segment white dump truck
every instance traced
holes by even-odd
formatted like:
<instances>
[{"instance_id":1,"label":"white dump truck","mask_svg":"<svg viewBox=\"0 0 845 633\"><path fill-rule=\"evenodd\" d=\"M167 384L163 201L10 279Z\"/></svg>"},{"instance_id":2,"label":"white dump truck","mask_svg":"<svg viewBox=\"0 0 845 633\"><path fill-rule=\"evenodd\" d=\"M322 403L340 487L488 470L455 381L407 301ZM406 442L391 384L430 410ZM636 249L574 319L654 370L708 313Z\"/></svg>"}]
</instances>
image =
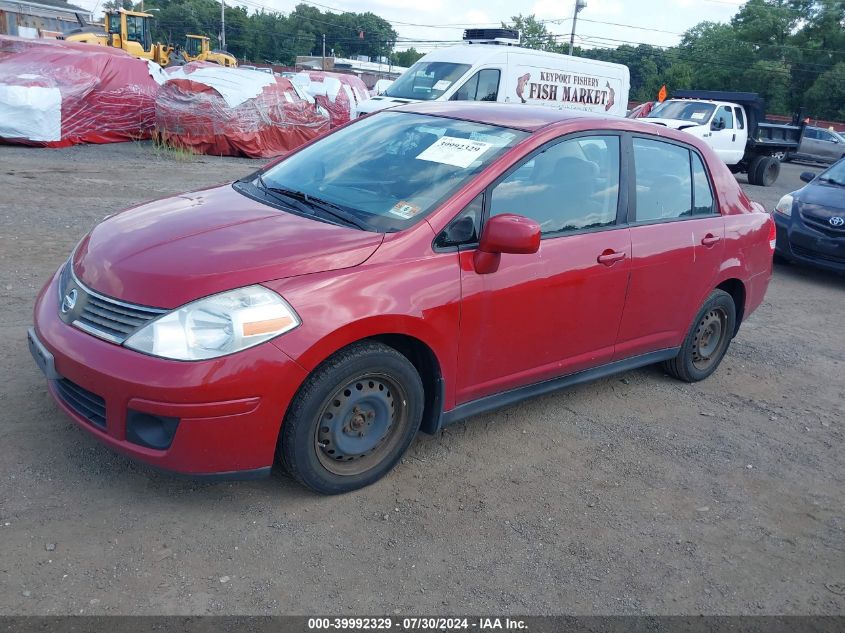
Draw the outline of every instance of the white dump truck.
<instances>
[{"instance_id":1,"label":"white dump truck","mask_svg":"<svg viewBox=\"0 0 845 633\"><path fill-rule=\"evenodd\" d=\"M780 160L788 154L796 151L803 137L804 126L799 117L793 117L793 124L766 122L765 117L765 103L756 93L688 90L674 92L671 98L654 107L644 120L687 132L706 141L734 173L747 173L749 183L768 187L775 182L780 172Z\"/></svg>"}]
</instances>

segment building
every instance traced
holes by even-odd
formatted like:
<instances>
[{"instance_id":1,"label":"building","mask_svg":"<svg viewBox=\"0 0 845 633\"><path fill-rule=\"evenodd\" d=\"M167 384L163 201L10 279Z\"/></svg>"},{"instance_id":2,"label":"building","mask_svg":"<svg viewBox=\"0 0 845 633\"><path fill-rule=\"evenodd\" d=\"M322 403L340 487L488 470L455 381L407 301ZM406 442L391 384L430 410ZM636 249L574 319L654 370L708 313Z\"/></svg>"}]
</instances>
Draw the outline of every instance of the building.
<instances>
[{"instance_id":1,"label":"building","mask_svg":"<svg viewBox=\"0 0 845 633\"><path fill-rule=\"evenodd\" d=\"M362 60L331 57L327 56L325 60L325 68L322 68L324 58L320 56L296 56L296 70L323 70L358 75L368 88L372 88L379 79L395 79L404 72L407 68L389 64L385 59L382 63Z\"/></svg>"},{"instance_id":2,"label":"building","mask_svg":"<svg viewBox=\"0 0 845 633\"><path fill-rule=\"evenodd\" d=\"M59 34L64 34L80 27L80 21L91 22L92 16L90 11L70 4L65 0L39 0L35 2L24 0L0 0L0 35L10 35L28 38L51 37L55 38Z\"/></svg>"}]
</instances>

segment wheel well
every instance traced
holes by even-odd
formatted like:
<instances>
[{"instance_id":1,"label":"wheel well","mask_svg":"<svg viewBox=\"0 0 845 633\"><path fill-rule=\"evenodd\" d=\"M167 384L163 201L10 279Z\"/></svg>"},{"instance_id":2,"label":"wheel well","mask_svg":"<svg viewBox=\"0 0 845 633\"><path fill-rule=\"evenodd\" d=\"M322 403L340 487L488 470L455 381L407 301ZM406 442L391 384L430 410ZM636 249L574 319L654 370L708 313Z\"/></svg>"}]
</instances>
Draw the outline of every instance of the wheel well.
<instances>
[{"instance_id":1,"label":"wheel well","mask_svg":"<svg viewBox=\"0 0 845 633\"><path fill-rule=\"evenodd\" d=\"M737 334L744 315L746 294L744 285L740 280L735 278L726 280L719 284L717 288L730 294L736 307L736 322L734 336Z\"/></svg>"},{"instance_id":2,"label":"wheel well","mask_svg":"<svg viewBox=\"0 0 845 633\"><path fill-rule=\"evenodd\" d=\"M382 334L370 338L395 349L406 357L414 366L419 374L423 384L425 395L425 400L422 423L419 429L427 433L432 433L436 431L439 425L443 404L443 385L442 375L439 363L434 353L428 345L416 338L401 334Z\"/></svg>"}]
</instances>

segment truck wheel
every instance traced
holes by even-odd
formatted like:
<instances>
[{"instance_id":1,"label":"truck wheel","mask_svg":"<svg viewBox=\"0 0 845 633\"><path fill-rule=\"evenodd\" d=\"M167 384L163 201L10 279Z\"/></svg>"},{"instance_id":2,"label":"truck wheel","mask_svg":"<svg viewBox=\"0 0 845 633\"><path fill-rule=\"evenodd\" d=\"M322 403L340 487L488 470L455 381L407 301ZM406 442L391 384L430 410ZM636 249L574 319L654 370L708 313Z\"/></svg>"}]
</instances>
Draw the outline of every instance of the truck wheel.
<instances>
[{"instance_id":1,"label":"truck wheel","mask_svg":"<svg viewBox=\"0 0 845 633\"><path fill-rule=\"evenodd\" d=\"M780 173L781 165L777 158L770 156L766 156L760 161L757 167L757 179L762 186L771 186L777 179Z\"/></svg>"},{"instance_id":2,"label":"truck wheel","mask_svg":"<svg viewBox=\"0 0 845 633\"><path fill-rule=\"evenodd\" d=\"M677 356L663 364L664 369L675 378L687 382L693 382L703 380L712 374L723 359L735 331L736 307L730 294L716 288L710 295L697 315L687 335Z\"/></svg>"},{"instance_id":3,"label":"truck wheel","mask_svg":"<svg viewBox=\"0 0 845 633\"><path fill-rule=\"evenodd\" d=\"M302 484L321 494L340 494L370 485L390 471L399 460L415 436L421 423L424 401L424 390L419 374L409 360L393 348L375 342L361 342L353 345L337 353L321 364L307 379L293 400L285 417L280 434L277 455L288 472Z\"/></svg>"},{"instance_id":4,"label":"truck wheel","mask_svg":"<svg viewBox=\"0 0 845 633\"><path fill-rule=\"evenodd\" d=\"M756 185L760 184L757 178L757 169L760 163L764 156L756 155L749 161L747 171L747 176L749 184Z\"/></svg>"}]
</instances>

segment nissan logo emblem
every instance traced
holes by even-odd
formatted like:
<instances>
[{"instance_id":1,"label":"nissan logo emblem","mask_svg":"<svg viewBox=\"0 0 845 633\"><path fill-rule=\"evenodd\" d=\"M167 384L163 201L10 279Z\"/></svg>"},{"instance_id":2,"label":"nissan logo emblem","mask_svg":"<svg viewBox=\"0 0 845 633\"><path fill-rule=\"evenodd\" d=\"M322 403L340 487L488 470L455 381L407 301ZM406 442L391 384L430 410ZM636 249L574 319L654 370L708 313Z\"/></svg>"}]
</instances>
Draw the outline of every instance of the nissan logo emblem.
<instances>
[{"instance_id":1,"label":"nissan logo emblem","mask_svg":"<svg viewBox=\"0 0 845 633\"><path fill-rule=\"evenodd\" d=\"M838 216L834 216L829 219L829 224L834 227L840 227L845 225L845 218Z\"/></svg>"},{"instance_id":2,"label":"nissan logo emblem","mask_svg":"<svg viewBox=\"0 0 845 633\"><path fill-rule=\"evenodd\" d=\"M73 310L76 304L78 293L76 288L70 290L65 296L62 302L61 307L61 311L64 315Z\"/></svg>"}]
</instances>

